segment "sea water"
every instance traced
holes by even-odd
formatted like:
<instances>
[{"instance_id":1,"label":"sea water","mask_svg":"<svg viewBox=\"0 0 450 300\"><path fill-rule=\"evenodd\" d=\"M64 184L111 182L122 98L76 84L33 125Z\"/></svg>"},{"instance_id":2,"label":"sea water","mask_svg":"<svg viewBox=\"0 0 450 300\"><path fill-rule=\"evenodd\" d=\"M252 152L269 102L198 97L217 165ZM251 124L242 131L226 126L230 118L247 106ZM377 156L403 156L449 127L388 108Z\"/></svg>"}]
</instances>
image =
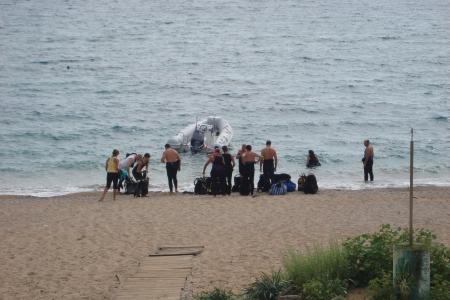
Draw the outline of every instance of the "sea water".
<instances>
[{"instance_id":1,"label":"sea water","mask_svg":"<svg viewBox=\"0 0 450 300\"><path fill-rule=\"evenodd\" d=\"M104 162L114 148L120 149L122 159L126 152L151 153L150 181L152 190L167 190L164 165L159 161L165 141L197 118L218 115L228 120L234 129L233 153L245 142L260 150L269 138L280 155L278 172L290 173L295 180L300 173L310 171L305 168L307 150L314 149L323 166L314 170L321 188L342 188L395 187L408 185L410 128L415 128L415 177L418 185L450 185L450 133L449 129L450 63L450 14L448 0L352 1L348 0L224 1L190 0L118 0L24 1L0 0L0 193L44 196L94 189L105 183ZM183 154L179 181L183 190L192 190L193 179L200 176L206 155ZM370 139L375 149L374 184L363 184L363 139Z\"/></svg>"}]
</instances>

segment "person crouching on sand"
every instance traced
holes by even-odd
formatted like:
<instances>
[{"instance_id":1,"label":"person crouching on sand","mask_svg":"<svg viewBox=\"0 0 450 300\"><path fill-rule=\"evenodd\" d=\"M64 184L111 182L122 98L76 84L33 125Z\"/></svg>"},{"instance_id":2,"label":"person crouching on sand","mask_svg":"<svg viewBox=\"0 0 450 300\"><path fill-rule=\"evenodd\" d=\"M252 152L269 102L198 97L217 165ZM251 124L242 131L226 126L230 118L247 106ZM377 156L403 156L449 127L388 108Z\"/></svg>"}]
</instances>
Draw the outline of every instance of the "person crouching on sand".
<instances>
[{"instance_id":1,"label":"person crouching on sand","mask_svg":"<svg viewBox=\"0 0 450 300\"><path fill-rule=\"evenodd\" d=\"M119 158L118 160L119 151L115 148L112 153L112 156L107 159L105 165L105 169L107 173L106 185L102 195L99 201L103 201L107 192L111 186L111 182L113 185L113 199L114 201L116 197L116 193L118 189L119 169Z\"/></svg>"},{"instance_id":2,"label":"person crouching on sand","mask_svg":"<svg viewBox=\"0 0 450 300\"><path fill-rule=\"evenodd\" d=\"M178 192L177 176L177 172L180 170L181 162L180 156L176 150L171 148L172 147L168 144L165 145L165 150L162 155L161 160L162 163L166 163L166 168L168 180L169 187L171 194L173 191L173 187L175 187L175 192Z\"/></svg>"}]
</instances>

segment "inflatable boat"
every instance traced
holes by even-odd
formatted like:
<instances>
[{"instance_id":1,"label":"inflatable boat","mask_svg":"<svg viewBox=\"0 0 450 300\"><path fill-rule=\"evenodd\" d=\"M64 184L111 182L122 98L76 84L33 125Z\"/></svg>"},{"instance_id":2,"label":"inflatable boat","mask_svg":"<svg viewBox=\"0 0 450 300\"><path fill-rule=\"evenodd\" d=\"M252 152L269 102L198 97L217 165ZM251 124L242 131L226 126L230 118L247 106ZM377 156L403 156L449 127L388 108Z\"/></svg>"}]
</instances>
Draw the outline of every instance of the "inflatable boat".
<instances>
[{"instance_id":1,"label":"inflatable boat","mask_svg":"<svg viewBox=\"0 0 450 300\"><path fill-rule=\"evenodd\" d=\"M231 126L225 119L215 116L211 116L199 121L184 128L175 136L169 139L167 142L173 148L180 152L190 152L194 153L203 152L209 152L216 146L222 147L223 146L229 146L232 139L233 133Z\"/></svg>"}]
</instances>

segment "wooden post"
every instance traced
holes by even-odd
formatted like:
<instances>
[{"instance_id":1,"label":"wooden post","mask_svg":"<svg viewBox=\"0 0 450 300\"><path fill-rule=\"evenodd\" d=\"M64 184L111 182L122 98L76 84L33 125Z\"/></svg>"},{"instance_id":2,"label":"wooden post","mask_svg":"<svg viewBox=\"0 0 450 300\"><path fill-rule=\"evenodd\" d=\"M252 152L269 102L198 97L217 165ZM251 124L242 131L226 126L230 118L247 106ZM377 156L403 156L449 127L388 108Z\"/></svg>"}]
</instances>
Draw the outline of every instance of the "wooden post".
<instances>
[{"instance_id":1,"label":"wooden post","mask_svg":"<svg viewBox=\"0 0 450 300\"><path fill-rule=\"evenodd\" d=\"M413 176L414 168L413 164L414 152L413 129L413 128L411 128L411 132L410 151L410 205L409 210L410 208L409 217L409 243L411 247L413 244Z\"/></svg>"}]
</instances>

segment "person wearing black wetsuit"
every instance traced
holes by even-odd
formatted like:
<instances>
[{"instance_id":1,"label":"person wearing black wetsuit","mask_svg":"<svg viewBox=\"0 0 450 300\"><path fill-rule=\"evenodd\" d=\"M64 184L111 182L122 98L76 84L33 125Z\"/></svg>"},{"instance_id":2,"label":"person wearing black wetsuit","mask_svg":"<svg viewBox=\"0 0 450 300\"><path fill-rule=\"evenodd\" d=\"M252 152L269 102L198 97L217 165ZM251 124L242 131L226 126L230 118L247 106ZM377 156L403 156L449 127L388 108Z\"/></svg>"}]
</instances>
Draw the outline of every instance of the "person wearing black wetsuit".
<instances>
[{"instance_id":1,"label":"person wearing black wetsuit","mask_svg":"<svg viewBox=\"0 0 450 300\"><path fill-rule=\"evenodd\" d=\"M246 151L246 144L242 144L242 146L241 148L236 155L236 159L238 160L239 172L240 175L243 176L245 172L245 168L242 157L243 157L243 155Z\"/></svg>"},{"instance_id":2,"label":"person wearing black wetsuit","mask_svg":"<svg viewBox=\"0 0 450 300\"><path fill-rule=\"evenodd\" d=\"M203 171L204 176L207 166L212 162L212 166L210 174L211 176L211 192L215 197L219 192L223 195L225 195L227 190L226 186L225 177L225 166L224 159L220 153L220 149L216 148L213 153L214 154L209 155L208 159L204 166Z\"/></svg>"},{"instance_id":3,"label":"person wearing black wetsuit","mask_svg":"<svg viewBox=\"0 0 450 300\"><path fill-rule=\"evenodd\" d=\"M374 181L373 168L373 162L374 152L373 147L370 143L369 140L365 140L364 143L365 148L364 155L363 159L362 160L364 167L364 181L367 182L370 175L370 181Z\"/></svg>"},{"instance_id":4,"label":"person wearing black wetsuit","mask_svg":"<svg viewBox=\"0 0 450 300\"><path fill-rule=\"evenodd\" d=\"M233 156L229 153L228 152L228 147L223 145L222 149L223 153L222 155L224 162L225 168L224 173L225 171L225 175L227 190L227 194L231 194L232 182L232 175L235 164L235 161Z\"/></svg>"},{"instance_id":5,"label":"person wearing black wetsuit","mask_svg":"<svg viewBox=\"0 0 450 300\"><path fill-rule=\"evenodd\" d=\"M318 159L313 150L309 150L308 153L307 164L307 168L312 168L316 167L321 166L321 165Z\"/></svg>"}]
</instances>

